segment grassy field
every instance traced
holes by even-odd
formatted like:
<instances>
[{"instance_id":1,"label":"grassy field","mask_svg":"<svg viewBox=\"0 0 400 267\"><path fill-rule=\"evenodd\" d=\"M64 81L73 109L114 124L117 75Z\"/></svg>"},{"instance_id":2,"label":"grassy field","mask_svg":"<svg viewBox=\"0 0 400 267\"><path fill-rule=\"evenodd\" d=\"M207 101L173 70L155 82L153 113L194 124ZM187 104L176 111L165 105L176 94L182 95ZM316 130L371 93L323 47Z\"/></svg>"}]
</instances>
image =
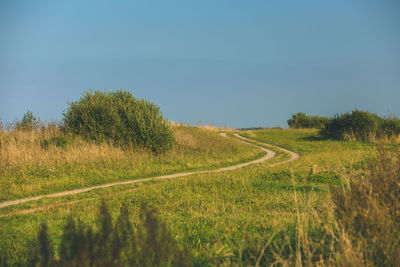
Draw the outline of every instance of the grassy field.
<instances>
[{"instance_id":1,"label":"grassy field","mask_svg":"<svg viewBox=\"0 0 400 267\"><path fill-rule=\"evenodd\" d=\"M160 218L171 230L174 237L180 244L188 246L193 256L193 265L262 265L275 263L304 265L314 263L328 264L334 262L337 230L332 213L332 204L329 186L340 187L346 185L350 179L360 179L364 177L368 159L376 155L376 144L370 143L320 140L316 130L257 130L240 133L245 137L279 146L300 154L300 159L287 164L269 168L269 164L287 159L287 154L276 150L277 157L264 163L229 172L202 174L172 180L114 187L62 198L47 199L2 209L0 215L36 208L41 209L36 212L12 216L0 217L0 253L9 256L11 264L24 263L27 244L36 238L40 223L47 222L52 242L59 245L62 228L71 213L85 223L93 224L100 200L104 198L114 218L122 203L127 203L134 221L138 221L138 212L142 201L158 209ZM72 146L64 151L54 152L59 158L50 157L31 160L21 159L16 163L6 165L2 159L1 192L2 200L119 180L179 171L218 167L259 157L261 153L255 148L220 136L213 130L179 127L175 129L179 144L168 154L159 156L141 152L123 152L104 145L112 153L102 158L87 157L83 163L64 162L74 157L65 157L69 153L74 154ZM54 175L45 176L31 171L38 168L49 170L53 165ZM88 146L84 151L101 148ZM74 168L68 168L69 164L76 164ZM99 155L94 150L92 155Z\"/></svg>"},{"instance_id":2,"label":"grassy field","mask_svg":"<svg viewBox=\"0 0 400 267\"><path fill-rule=\"evenodd\" d=\"M48 129L38 132L14 131L10 133L0 133L0 197L0 201L15 199L108 183L172 173L205 169L213 169L249 160L260 156L263 152L257 149L221 136L214 130L206 130L201 128L176 126L174 130L177 143L171 150L163 154L156 155L144 150L123 149L106 143L99 144L86 142L78 138L64 138L68 142L63 146L50 145L44 149L42 141L62 135L57 129Z\"/></svg>"}]
</instances>

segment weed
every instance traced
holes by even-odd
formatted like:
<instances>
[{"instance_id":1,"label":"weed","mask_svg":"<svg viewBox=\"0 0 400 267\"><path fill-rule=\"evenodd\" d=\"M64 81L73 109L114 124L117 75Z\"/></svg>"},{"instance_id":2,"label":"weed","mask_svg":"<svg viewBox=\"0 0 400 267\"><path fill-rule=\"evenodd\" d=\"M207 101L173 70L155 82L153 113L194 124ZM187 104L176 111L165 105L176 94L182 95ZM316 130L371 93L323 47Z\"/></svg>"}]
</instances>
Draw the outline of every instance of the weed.
<instances>
[{"instance_id":1,"label":"weed","mask_svg":"<svg viewBox=\"0 0 400 267\"><path fill-rule=\"evenodd\" d=\"M344 264L354 260L361 261L365 264L372 264L376 266L394 266L399 264L400 260L400 156L398 148L393 151L389 151L381 147L378 152L378 160L372 164L371 170L365 181L351 181L348 190L337 189L333 189L333 200L335 207L338 222L345 232L345 236L351 241L347 243L347 247L343 248L340 255L340 259ZM356 252L349 258L348 252L349 247ZM354 257L354 255L362 255L362 258Z\"/></svg>"},{"instance_id":2,"label":"weed","mask_svg":"<svg viewBox=\"0 0 400 267\"><path fill-rule=\"evenodd\" d=\"M46 266L190 266L191 257L187 249L183 249L177 244L166 225L158 219L156 209L147 207L144 203L141 207L141 220L139 224L133 225L129 218L129 210L126 204L122 205L119 216L114 224L104 200L98 211L96 228L92 226L86 226L81 222L74 219L71 215L68 219L63 231L59 248L58 255L55 255L55 249L51 242L46 224L42 224L38 236L38 242L30 248L33 252L30 253L31 257L28 261L31 265Z\"/></svg>"}]
</instances>

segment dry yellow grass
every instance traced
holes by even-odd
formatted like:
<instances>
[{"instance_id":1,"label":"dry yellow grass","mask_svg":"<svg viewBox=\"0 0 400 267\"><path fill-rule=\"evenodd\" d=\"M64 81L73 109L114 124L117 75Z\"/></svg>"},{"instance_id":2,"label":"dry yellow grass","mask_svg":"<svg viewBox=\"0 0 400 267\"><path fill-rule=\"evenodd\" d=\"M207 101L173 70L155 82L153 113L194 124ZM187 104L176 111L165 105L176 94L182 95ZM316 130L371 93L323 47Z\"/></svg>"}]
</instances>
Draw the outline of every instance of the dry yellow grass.
<instances>
[{"instance_id":1,"label":"dry yellow grass","mask_svg":"<svg viewBox=\"0 0 400 267\"><path fill-rule=\"evenodd\" d=\"M15 130L10 132L0 131L0 169L13 168L22 168L34 165L54 165L65 164L86 163L102 161L119 161L128 157L130 158L148 153L140 149L135 150L122 148L108 143L98 143L85 141L78 137L65 136L60 130L54 127L45 127L40 130L34 131L29 131ZM193 149L206 145L201 143L198 135L189 134L185 128L180 126L175 126L174 129L177 146L167 153L172 154L179 152L183 149ZM62 136L72 143L64 148L60 148L50 144L47 148L43 148L41 144L44 140L58 136ZM220 128L200 127L209 130L211 129L215 131L221 130ZM214 145L219 146L216 142ZM205 134L204 130L201 134Z\"/></svg>"},{"instance_id":2,"label":"dry yellow grass","mask_svg":"<svg viewBox=\"0 0 400 267\"><path fill-rule=\"evenodd\" d=\"M13 131L9 133L2 133L1 137L0 164L0 169L11 168L23 168L34 165L53 165L92 162L102 160L120 160L125 157L128 152L130 157L132 153L106 143L94 144L96 143L85 142L78 137L73 139L73 144L65 148L61 148L51 145L44 149L41 145L42 141L51 137L63 135L58 129L50 131L46 129L42 131Z\"/></svg>"}]
</instances>

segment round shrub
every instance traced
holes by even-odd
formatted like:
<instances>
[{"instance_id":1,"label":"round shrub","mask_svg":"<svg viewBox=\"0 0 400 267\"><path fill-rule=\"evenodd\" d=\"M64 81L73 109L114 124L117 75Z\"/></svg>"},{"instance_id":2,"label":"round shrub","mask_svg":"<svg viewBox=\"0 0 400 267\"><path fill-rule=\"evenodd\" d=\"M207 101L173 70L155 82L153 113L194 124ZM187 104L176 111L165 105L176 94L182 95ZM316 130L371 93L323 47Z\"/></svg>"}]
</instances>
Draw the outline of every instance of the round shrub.
<instances>
[{"instance_id":1,"label":"round shrub","mask_svg":"<svg viewBox=\"0 0 400 267\"><path fill-rule=\"evenodd\" d=\"M123 90L119 90L115 92L90 91L84 93L78 101L69 103L69 107L63 114L63 119L64 129L69 132L79 135L88 140L105 141L124 146L138 146L145 147L155 152L162 152L170 148L174 141L173 132L168 123L163 117L158 106L145 100L136 99L130 92Z\"/></svg>"},{"instance_id":2,"label":"round shrub","mask_svg":"<svg viewBox=\"0 0 400 267\"><path fill-rule=\"evenodd\" d=\"M355 110L350 113L346 113L338 115L336 115L327 122L321 132L325 137L336 139L342 139L353 138L359 140L369 140L375 138L379 133L379 126L382 119L375 114L370 113L366 111Z\"/></svg>"}]
</instances>

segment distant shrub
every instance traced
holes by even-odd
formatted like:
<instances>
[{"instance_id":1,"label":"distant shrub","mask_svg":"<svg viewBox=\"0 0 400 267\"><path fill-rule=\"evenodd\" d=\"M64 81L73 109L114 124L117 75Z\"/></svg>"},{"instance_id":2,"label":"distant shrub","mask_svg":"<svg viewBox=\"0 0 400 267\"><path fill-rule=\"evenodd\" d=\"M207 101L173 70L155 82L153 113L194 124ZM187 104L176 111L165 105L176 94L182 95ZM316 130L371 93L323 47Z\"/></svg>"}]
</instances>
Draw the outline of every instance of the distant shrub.
<instances>
[{"instance_id":1,"label":"distant shrub","mask_svg":"<svg viewBox=\"0 0 400 267\"><path fill-rule=\"evenodd\" d=\"M355 266L360 264L363 266L398 266L400 259L400 153L398 148L391 151L380 148L378 155L378 159L375 163L371 163L371 168L366 180L350 182L349 190L332 188L332 198L335 205L337 219L340 225L344 230L350 240L350 247L343 247L340 251L338 258L341 262L338 266ZM357 253L350 253L351 249L359 252ZM358 259L353 255L362 255Z\"/></svg>"},{"instance_id":2,"label":"distant shrub","mask_svg":"<svg viewBox=\"0 0 400 267\"><path fill-rule=\"evenodd\" d=\"M124 90L119 90L115 92L107 92L91 91L85 92L79 101L69 103L68 109L63 113L64 117L63 121L65 130L81 136L89 140L106 141L110 141L115 144L133 146L142 146L150 149L154 152L161 152L170 148L174 141L173 131L163 117L158 106L145 100L139 100L133 97L131 93Z\"/></svg>"},{"instance_id":3,"label":"distant shrub","mask_svg":"<svg viewBox=\"0 0 400 267\"><path fill-rule=\"evenodd\" d=\"M38 128L39 126L39 119L33 115L34 114L30 111L27 111L23 116L23 117L20 122L19 120L16 124L16 129L19 130L33 130Z\"/></svg>"},{"instance_id":4,"label":"distant shrub","mask_svg":"<svg viewBox=\"0 0 400 267\"><path fill-rule=\"evenodd\" d=\"M292 118L287 121L288 124L290 128L315 128L320 129L324 127L326 122L330 119L326 117L307 115L304 113L300 112L292 115Z\"/></svg>"},{"instance_id":5,"label":"distant shrub","mask_svg":"<svg viewBox=\"0 0 400 267\"><path fill-rule=\"evenodd\" d=\"M53 145L59 148L64 148L67 146L68 142L67 138L63 136L56 136L46 139L44 139L41 141L41 145L42 149L46 149L51 145Z\"/></svg>"},{"instance_id":6,"label":"distant shrub","mask_svg":"<svg viewBox=\"0 0 400 267\"><path fill-rule=\"evenodd\" d=\"M375 114L365 111L355 110L350 113L337 114L327 122L321 132L324 137L341 140L347 139L364 140L362 141L371 140L378 138L391 138L400 134L400 120L394 117L386 118L382 118Z\"/></svg>"},{"instance_id":7,"label":"distant shrub","mask_svg":"<svg viewBox=\"0 0 400 267\"><path fill-rule=\"evenodd\" d=\"M381 136L382 135L391 138L391 137L395 137L399 135L400 135L400 119L393 117L389 117L381 120L380 125Z\"/></svg>"},{"instance_id":8,"label":"distant shrub","mask_svg":"<svg viewBox=\"0 0 400 267\"><path fill-rule=\"evenodd\" d=\"M109 212L104 202L103 202L99 210L96 227L88 226L70 217L63 230L57 258L55 249L49 238L47 226L43 224L38 235L38 240L37 245L33 247L30 253L31 257L29 260L30 265L35 266L191 266L191 257L187 249L181 249L164 223L158 219L156 210L143 205L141 207L141 220L139 224L133 224L129 219L129 211L126 204L122 206L117 220L113 223Z\"/></svg>"},{"instance_id":9,"label":"distant shrub","mask_svg":"<svg viewBox=\"0 0 400 267\"><path fill-rule=\"evenodd\" d=\"M355 110L350 113L338 114L333 117L329 121L325 126L325 128L321 131L324 136L329 138L338 139L354 138L358 140L369 140L372 138L376 137L377 132L380 121L380 119L377 115L370 113L366 111Z\"/></svg>"}]
</instances>

